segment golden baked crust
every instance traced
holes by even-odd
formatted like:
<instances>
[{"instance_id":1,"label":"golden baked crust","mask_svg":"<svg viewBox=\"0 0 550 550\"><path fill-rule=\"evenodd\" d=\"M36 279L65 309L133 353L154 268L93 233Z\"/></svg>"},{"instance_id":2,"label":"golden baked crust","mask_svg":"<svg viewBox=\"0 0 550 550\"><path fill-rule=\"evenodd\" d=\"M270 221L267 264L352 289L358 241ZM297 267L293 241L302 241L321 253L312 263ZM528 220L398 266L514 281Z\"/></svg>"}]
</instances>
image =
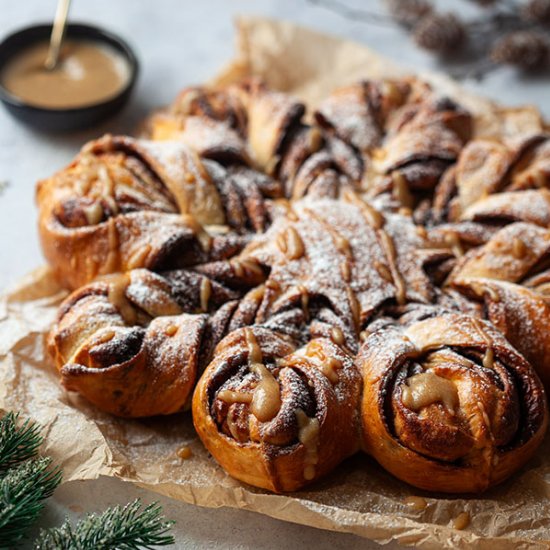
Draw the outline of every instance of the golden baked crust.
<instances>
[{"instance_id":1,"label":"golden baked crust","mask_svg":"<svg viewBox=\"0 0 550 550\"><path fill-rule=\"evenodd\" d=\"M540 379L531 375L529 364L492 325L473 317L460 314L424 310L418 319L403 317L397 323L381 320L371 326L372 334L368 337L357 358L357 363L363 374L364 385L361 408L364 449L396 476L419 488L444 492L480 492L508 477L532 456L544 436L547 425L546 399Z\"/></svg>"},{"instance_id":2,"label":"golden baked crust","mask_svg":"<svg viewBox=\"0 0 550 550\"><path fill-rule=\"evenodd\" d=\"M275 492L296 490L326 474L361 447L397 477L424 489L449 492L480 492L510 476L535 452L546 430L548 411L542 381L550 388L549 291L550 139L539 131L514 136L507 125L477 138L470 114L457 103L434 93L426 83L409 77L401 80L363 81L337 90L310 114L301 102L254 79L224 88L195 87L184 90L172 105L147 120L141 139L107 136L87 145L70 166L38 184L39 226L45 255L65 286L76 290L64 303L47 341L64 385L112 414L131 417L174 413L192 403L194 427L210 452L232 477Z\"/></svg>"},{"instance_id":3,"label":"golden baked crust","mask_svg":"<svg viewBox=\"0 0 550 550\"><path fill-rule=\"evenodd\" d=\"M240 166L235 166L230 176L220 164L201 158L182 142L161 143L124 137L107 136L87 144L72 164L37 186L37 201L40 209L39 228L44 254L65 286L75 288L92 280L97 276L142 267L158 270L189 265L205 261L225 258L238 252L247 240L244 234L247 230L261 230L267 225L268 215L264 203L264 194L277 194L276 186L261 175ZM231 235L218 234L215 227L227 225L235 230ZM203 226L214 226L207 235Z\"/></svg>"},{"instance_id":4,"label":"golden baked crust","mask_svg":"<svg viewBox=\"0 0 550 550\"><path fill-rule=\"evenodd\" d=\"M291 491L325 475L345 458L357 451L357 408L361 386L359 374L351 357L329 339L317 337L298 349L292 338L285 337L272 330L258 327L241 329L230 334L217 346L214 359L201 379L193 398L193 416L196 430L210 452L231 475L245 482L276 492Z\"/></svg>"}]
</instances>

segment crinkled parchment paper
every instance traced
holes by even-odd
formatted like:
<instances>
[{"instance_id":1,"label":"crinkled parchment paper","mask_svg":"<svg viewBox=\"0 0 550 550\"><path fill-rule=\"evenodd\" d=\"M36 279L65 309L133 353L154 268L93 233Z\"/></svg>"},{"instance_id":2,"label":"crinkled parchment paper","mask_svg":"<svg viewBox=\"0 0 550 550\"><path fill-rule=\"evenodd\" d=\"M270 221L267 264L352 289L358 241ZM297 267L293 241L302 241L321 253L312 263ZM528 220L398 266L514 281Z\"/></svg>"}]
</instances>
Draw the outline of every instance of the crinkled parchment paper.
<instances>
[{"instance_id":1,"label":"crinkled parchment paper","mask_svg":"<svg viewBox=\"0 0 550 550\"><path fill-rule=\"evenodd\" d=\"M206 452L194 432L189 412L174 416L136 421L116 419L95 409L80 398L61 389L56 374L45 357L44 338L59 303L65 293L56 283L46 267L32 273L0 301L0 409L18 410L44 424L47 438L44 451L62 465L66 481L109 475L133 482L177 499L209 507L229 506L248 509L281 519L327 529L350 532L384 542L392 539L426 549L431 548L550 548L550 437L546 440L536 457L517 476L479 498L434 497L403 484L384 471L367 456L358 455L345 462L333 474L306 490L289 495L274 495L242 485L228 477ZM403 69L361 46L301 29L289 24L256 19L241 19L238 23L238 55L235 62L218 78L218 82L228 82L248 74L256 74L265 78L272 87L293 92L311 104L335 87L361 78L403 75ZM502 111L491 103L468 94L442 76L422 75L444 92L458 98L476 114L478 135L503 131L514 134L539 128L542 123L535 109L529 108ZM413 511L403 501L410 495L424 496L429 504L425 510ZM465 511L471 515L471 525L460 531L452 528L453 519ZM193 453L190 459L182 460L176 452L184 445L190 446Z\"/></svg>"}]
</instances>

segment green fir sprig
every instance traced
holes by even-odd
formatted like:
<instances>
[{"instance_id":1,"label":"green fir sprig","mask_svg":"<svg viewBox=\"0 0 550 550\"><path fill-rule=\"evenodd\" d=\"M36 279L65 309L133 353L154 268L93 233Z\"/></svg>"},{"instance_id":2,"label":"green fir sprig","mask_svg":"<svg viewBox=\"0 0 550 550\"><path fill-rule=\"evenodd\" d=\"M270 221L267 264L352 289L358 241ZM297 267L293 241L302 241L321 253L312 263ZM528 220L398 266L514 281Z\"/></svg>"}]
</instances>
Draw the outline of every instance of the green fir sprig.
<instances>
[{"instance_id":1,"label":"green fir sprig","mask_svg":"<svg viewBox=\"0 0 550 550\"><path fill-rule=\"evenodd\" d=\"M28 419L21 425L18 425L19 413L7 412L0 420L0 477L4 476L10 468L19 464L24 461L36 456L43 439L40 433L40 426Z\"/></svg>"},{"instance_id":2,"label":"green fir sprig","mask_svg":"<svg viewBox=\"0 0 550 550\"><path fill-rule=\"evenodd\" d=\"M9 547L20 541L29 527L36 521L44 506L44 500L52 495L61 480L61 472L58 468L50 469L51 458L32 458L12 468L0 480L0 548Z\"/></svg>"},{"instance_id":3,"label":"green fir sprig","mask_svg":"<svg viewBox=\"0 0 550 550\"><path fill-rule=\"evenodd\" d=\"M20 422L18 413L7 412L0 420L0 550L17 546L30 526L36 521L44 506L44 500L51 496L61 481L61 469L51 467L51 459L38 457L38 450L43 441L40 426L30 420ZM73 526L67 519L61 527L42 530L34 548L40 550L130 550L145 549L173 544L175 539L169 532L174 522L166 520L158 503L151 504L142 509L141 503L138 499L124 507L113 507L98 515L91 514Z\"/></svg>"},{"instance_id":4,"label":"green fir sprig","mask_svg":"<svg viewBox=\"0 0 550 550\"><path fill-rule=\"evenodd\" d=\"M50 496L61 481L61 471L57 468L51 468L51 458L37 458L38 450L43 441L40 431L40 426L29 420L19 423L19 413L8 412L0 420L0 548L6 548L14 545L20 541L29 527L35 522L44 506L44 500Z\"/></svg>"},{"instance_id":5,"label":"green fir sprig","mask_svg":"<svg viewBox=\"0 0 550 550\"><path fill-rule=\"evenodd\" d=\"M44 500L51 496L61 481L61 469L51 467L51 458L38 458L38 450L43 441L40 426L30 420L19 422L19 414L8 412L0 420L0 550L12 548L20 542L28 528L37 520L44 506ZM174 544L174 538L169 532L174 522L166 520L158 503L151 504L142 509L138 499L124 507L116 506L100 514L90 514L73 526L67 519L61 527L42 530L35 544L37 550L127 550L144 549Z\"/></svg>"},{"instance_id":6,"label":"green fir sprig","mask_svg":"<svg viewBox=\"0 0 550 550\"><path fill-rule=\"evenodd\" d=\"M101 514L90 514L74 526L67 520L61 527L41 531L39 538L35 545L35 550L109 550L113 549L122 550L151 549L155 546L166 546L175 543L172 535L168 533L174 522L166 520L162 513L162 507L157 503L150 504L141 510L141 500L137 499L131 503L123 507L118 506L110 508Z\"/></svg>"}]
</instances>

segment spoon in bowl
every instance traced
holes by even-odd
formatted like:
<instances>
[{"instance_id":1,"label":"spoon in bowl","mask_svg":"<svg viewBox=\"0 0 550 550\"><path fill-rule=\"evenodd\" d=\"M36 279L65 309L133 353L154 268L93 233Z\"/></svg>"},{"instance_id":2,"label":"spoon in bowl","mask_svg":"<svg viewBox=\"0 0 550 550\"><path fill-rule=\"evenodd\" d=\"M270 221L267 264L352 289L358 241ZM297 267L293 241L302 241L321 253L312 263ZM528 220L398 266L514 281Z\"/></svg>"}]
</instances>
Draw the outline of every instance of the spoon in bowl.
<instances>
[{"instance_id":1,"label":"spoon in bowl","mask_svg":"<svg viewBox=\"0 0 550 550\"><path fill-rule=\"evenodd\" d=\"M58 0L57 8L50 38L50 43L47 56L44 65L46 70L50 71L55 69L58 63L60 50L65 30L71 0Z\"/></svg>"}]
</instances>

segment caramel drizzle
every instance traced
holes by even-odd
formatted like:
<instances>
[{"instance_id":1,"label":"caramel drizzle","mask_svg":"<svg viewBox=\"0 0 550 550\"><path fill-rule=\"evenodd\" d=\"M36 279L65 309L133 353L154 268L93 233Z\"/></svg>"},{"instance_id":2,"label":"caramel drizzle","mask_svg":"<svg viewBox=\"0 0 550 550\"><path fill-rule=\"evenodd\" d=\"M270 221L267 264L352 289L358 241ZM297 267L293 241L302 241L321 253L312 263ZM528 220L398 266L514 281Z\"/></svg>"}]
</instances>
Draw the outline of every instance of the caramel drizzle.
<instances>
[{"instance_id":1,"label":"caramel drizzle","mask_svg":"<svg viewBox=\"0 0 550 550\"><path fill-rule=\"evenodd\" d=\"M182 446L176 452L177 456L183 460L186 460L192 457L192 449L188 446Z\"/></svg>"},{"instance_id":2,"label":"caramel drizzle","mask_svg":"<svg viewBox=\"0 0 550 550\"><path fill-rule=\"evenodd\" d=\"M104 265L100 272L107 274L116 272L120 264L119 237L115 219L113 218L109 218L108 225L108 254Z\"/></svg>"},{"instance_id":3,"label":"caramel drizzle","mask_svg":"<svg viewBox=\"0 0 550 550\"><path fill-rule=\"evenodd\" d=\"M126 290L130 283L130 277L127 273L125 274L114 275L107 278L108 286L108 295L107 297L110 303L116 307L126 323L133 326L137 321L137 313L135 308L126 296Z\"/></svg>"},{"instance_id":4,"label":"caramel drizzle","mask_svg":"<svg viewBox=\"0 0 550 550\"><path fill-rule=\"evenodd\" d=\"M308 481L314 479L316 472L316 467L319 457L318 458L319 437L320 425L318 419L308 417L302 409L298 408L295 412L299 430L298 434L298 438L301 444L305 446L304 469L304 479Z\"/></svg>"},{"instance_id":5,"label":"caramel drizzle","mask_svg":"<svg viewBox=\"0 0 550 550\"><path fill-rule=\"evenodd\" d=\"M351 255L351 246L349 240L340 234L335 230L333 236L336 247L339 251L347 255Z\"/></svg>"},{"instance_id":6,"label":"caramel drizzle","mask_svg":"<svg viewBox=\"0 0 550 550\"><path fill-rule=\"evenodd\" d=\"M349 283L351 279L351 269L349 264L346 260L340 264L340 269L342 277L346 283Z\"/></svg>"},{"instance_id":7,"label":"caramel drizzle","mask_svg":"<svg viewBox=\"0 0 550 550\"><path fill-rule=\"evenodd\" d=\"M409 410L418 411L434 403L439 402L443 404L450 412L454 411L459 403L458 393L455 384L451 381L441 377L430 371L418 374L411 377L407 380L407 384L403 385L401 397L402 402Z\"/></svg>"},{"instance_id":8,"label":"caramel drizzle","mask_svg":"<svg viewBox=\"0 0 550 550\"><path fill-rule=\"evenodd\" d=\"M345 337L343 331L338 327L332 327L330 333L331 340L336 344L336 345L341 346L345 343Z\"/></svg>"},{"instance_id":9,"label":"caramel drizzle","mask_svg":"<svg viewBox=\"0 0 550 550\"><path fill-rule=\"evenodd\" d=\"M266 281L265 286L267 288L271 290L276 292L280 291L281 287L279 282L276 280L271 278Z\"/></svg>"},{"instance_id":10,"label":"caramel drizzle","mask_svg":"<svg viewBox=\"0 0 550 550\"><path fill-rule=\"evenodd\" d=\"M289 226L278 235L276 239L276 243L281 252L290 260L296 260L304 256L305 250L304 243L296 229L292 226Z\"/></svg>"},{"instance_id":11,"label":"caramel drizzle","mask_svg":"<svg viewBox=\"0 0 550 550\"><path fill-rule=\"evenodd\" d=\"M258 344L253 331L248 327L244 329L248 352L249 370L258 376L259 381L254 391L250 409L253 415L261 422L266 422L274 418L279 411L281 406L281 398L279 385L273 375L262 362L263 358L261 349Z\"/></svg>"},{"instance_id":12,"label":"caramel drizzle","mask_svg":"<svg viewBox=\"0 0 550 550\"><path fill-rule=\"evenodd\" d=\"M452 520L452 526L453 528L458 530L462 530L469 526L471 520L470 515L469 513L464 511L460 513L457 517Z\"/></svg>"},{"instance_id":13,"label":"caramel drizzle","mask_svg":"<svg viewBox=\"0 0 550 550\"><path fill-rule=\"evenodd\" d=\"M95 202L90 205L83 207L83 211L85 215L88 225L97 225L101 220L103 216L103 207L99 202Z\"/></svg>"},{"instance_id":14,"label":"caramel drizzle","mask_svg":"<svg viewBox=\"0 0 550 550\"><path fill-rule=\"evenodd\" d=\"M456 232L450 232L445 235L445 242L451 249L454 255L458 258L462 257L464 254L464 250L460 238Z\"/></svg>"},{"instance_id":15,"label":"caramel drizzle","mask_svg":"<svg viewBox=\"0 0 550 550\"><path fill-rule=\"evenodd\" d=\"M244 330L248 353L248 359L249 363L259 363L263 361L263 356L254 334L252 330L248 327L244 329Z\"/></svg>"},{"instance_id":16,"label":"caramel drizzle","mask_svg":"<svg viewBox=\"0 0 550 550\"><path fill-rule=\"evenodd\" d=\"M234 273L237 278L242 278L246 276L253 276L255 275L263 279L264 277L264 273L260 265L255 258L234 258L229 260L229 263Z\"/></svg>"},{"instance_id":17,"label":"caramel drizzle","mask_svg":"<svg viewBox=\"0 0 550 550\"><path fill-rule=\"evenodd\" d=\"M307 288L303 285L297 285L297 290L300 294L301 306L303 311L306 318L307 320L309 317L309 308L308 310L309 302L309 293Z\"/></svg>"},{"instance_id":18,"label":"caramel drizzle","mask_svg":"<svg viewBox=\"0 0 550 550\"><path fill-rule=\"evenodd\" d=\"M208 305L211 295L212 289L212 285L210 280L206 277L202 279L200 287L200 307L202 312L208 312Z\"/></svg>"},{"instance_id":19,"label":"caramel drizzle","mask_svg":"<svg viewBox=\"0 0 550 550\"><path fill-rule=\"evenodd\" d=\"M99 334L99 336L94 337L94 345L102 344L111 341L115 336L115 331L111 330L107 330Z\"/></svg>"},{"instance_id":20,"label":"caramel drizzle","mask_svg":"<svg viewBox=\"0 0 550 550\"><path fill-rule=\"evenodd\" d=\"M333 357L327 357L320 343L312 340L307 346L305 352L305 356L308 360L312 360L313 365L322 372L322 373L333 385L337 383L339 379L338 370L342 369L343 363L340 359Z\"/></svg>"},{"instance_id":21,"label":"caramel drizzle","mask_svg":"<svg viewBox=\"0 0 550 550\"><path fill-rule=\"evenodd\" d=\"M97 170L97 174L100 181L103 185L103 191L102 195L104 199L108 204L113 214L117 214L119 210L118 205L116 201L115 189L115 185L113 180L110 175L108 169L105 165L101 164Z\"/></svg>"},{"instance_id":22,"label":"caramel drizzle","mask_svg":"<svg viewBox=\"0 0 550 550\"><path fill-rule=\"evenodd\" d=\"M230 259L229 263L234 273L237 278L242 278L244 275L244 268L240 262L241 261L234 259Z\"/></svg>"},{"instance_id":23,"label":"caramel drizzle","mask_svg":"<svg viewBox=\"0 0 550 550\"><path fill-rule=\"evenodd\" d=\"M309 138L309 143L310 155L316 152L322 147L324 140L321 131L317 127L313 126L310 130L308 138Z\"/></svg>"},{"instance_id":24,"label":"caramel drizzle","mask_svg":"<svg viewBox=\"0 0 550 550\"><path fill-rule=\"evenodd\" d=\"M205 252L211 250L213 238L192 214L187 213L182 211L181 216L183 223L192 231L194 235Z\"/></svg>"},{"instance_id":25,"label":"caramel drizzle","mask_svg":"<svg viewBox=\"0 0 550 550\"><path fill-rule=\"evenodd\" d=\"M251 411L256 418L261 422L266 422L272 420L280 410L281 404L280 389L277 382L271 373L263 363L254 363L250 365L250 370L256 374L260 380L254 392L251 404Z\"/></svg>"},{"instance_id":26,"label":"caramel drizzle","mask_svg":"<svg viewBox=\"0 0 550 550\"><path fill-rule=\"evenodd\" d=\"M287 251L287 257L291 260L295 260L300 258L304 255L305 251L304 244L298 232L293 226L289 226L286 231Z\"/></svg>"},{"instance_id":27,"label":"caramel drizzle","mask_svg":"<svg viewBox=\"0 0 550 550\"><path fill-rule=\"evenodd\" d=\"M393 191L394 196L399 202L402 206L408 208L412 208L414 204L414 200L412 196L407 182L402 173L395 169L391 174L393 185Z\"/></svg>"},{"instance_id":28,"label":"caramel drizzle","mask_svg":"<svg viewBox=\"0 0 550 550\"><path fill-rule=\"evenodd\" d=\"M388 282L393 285L393 278L390 270L388 266L385 264L376 260L374 262L374 266L379 275L387 282Z\"/></svg>"},{"instance_id":29,"label":"caramel drizzle","mask_svg":"<svg viewBox=\"0 0 550 550\"><path fill-rule=\"evenodd\" d=\"M253 396L252 394L244 392L228 390L222 390L217 393L217 398L225 402L230 404L237 403L244 403L249 404L252 402Z\"/></svg>"},{"instance_id":30,"label":"caramel drizzle","mask_svg":"<svg viewBox=\"0 0 550 550\"><path fill-rule=\"evenodd\" d=\"M267 162L264 168L265 173L270 176L274 177L281 159L281 155L273 155ZM261 166L257 166L257 170L261 170Z\"/></svg>"},{"instance_id":31,"label":"caramel drizzle","mask_svg":"<svg viewBox=\"0 0 550 550\"><path fill-rule=\"evenodd\" d=\"M259 304L262 300L265 294L265 285L261 285L254 288L250 291L248 292L247 297Z\"/></svg>"},{"instance_id":32,"label":"caramel drizzle","mask_svg":"<svg viewBox=\"0 0 550 550\"><path fill-rule=\"evenodd\" d=\"M279 385L271 373L263 363L263 358L262 353L252 330L248 327L244 329L245 337L248 353L248 363L250 371L258 376L259 381L254 389L253 393L229 390L222 390L218 392L217 398L231 405L236 403L249 404L251 413L261 422L266 422L274 418L280 409L281 405L281 401ZM235 425L228 414L227 421L230 432L235 439L239 441L239 435Z\"/></svg>"},{"instance_id":33,"label":"caramel drizzle","mask_svg":"<svg viewBox=\"0 0 550 550\"><path fill-rule=\"evenodd\" d=\"M485 284L475 281L470 284L471 288L478 294L480 298L484 298L483 297L486 293L490 300L496 303L500 302L500 296L497 290L492 287Z\"/></svg>"},{"instance_id":34,"label":"caramel drizzle","mask_svg":"<svg viewBox=\"0 0 550 550\"><path fill-rule=\"evenodd\" d=\"M264 273L258 261L253 258L247 258L239 260L241 266L246 274L250 273L256 275L260 277L264 277Z\"/></svg>"},{"instance_id":35,"label":"caramel drizzle","mask_svg":"<svg viewBox=\"0 0 550 550\"><path fill-rule=\"evenodd\" d=\"M367 222L376 232L379 237L382 249L388 261L392 282L396 290L396 300L399 305L406 304L406 291L404 279L397 267L397 260L395 246L393 240L386 231L382 229L385 222L383 215L369 204L361 199L354 191L347 190L344 196L345 200L357 206L360 211ZM377 270L382 278L386 278L388 274L383 271L382 264L378 262L378 268Z\"/></svg>"},{"instance_id":36,"label":"caramel drizzle","mask_svg":"<svg viewBox=\"0 0 550 550\"><path fill-rule=\"evenodd\" d=\"M152 248L150 244L146 244L139 249L129 258L128 263L128 269L132 269L146 265L146 259L150 252Z\"/></svg>"},{"instance_id":37,"label":"caramel drizzle","mask_svg":"<svg viewBox=\"0 0 550 550\"><path fill-rule=\"evenodd\" d=\"M494 365L494 352L492 346L492 341L490 337L486 334L480 322L477 318L472 318L472 323L474 327L487 346L487 348L483 358L482 363L485 368L492 369Z\"/></svg>"},{"instance_id":38,"label":"caramel drizzle","mask_svg":"<svg viewBox=\"0 0 550 550\"><path fill-rule=\"evenodd\" d=\"M512 244L512 254L516 259L520 259L524 258L527 253L527 248L523 240L518 237L514 237Z\"/></svg>"},{"instance_id":39,"label":"caramel drizzle","mask_svg":"<svg viewBox=\"0 0 550 550\"><path fill-rule=\"evenodd\" d=\"M353 204L359 208L367 222L373 229L378 230L382 228L384 224L384 216L369 204L361 199L356 193L348 189L344 193L343 198L348 202Z\"/></svg>"},{"instance_id":40,"label":"caramel drizzle","mask_svg":"<svg viewBox=\"0 0 550 550\"><path fill-rule=\"evenodd\" d=\"M168 336L174 336L178 330L178 328L176 325L170 324L172 325L168 325L165 330L165 334Z\"/></svg>"},{"instance_id":41,"label":"caramel drizzle","mask_svg":"<svg viewBox=\"0 0 550 550\"><path fill-rule=\"evenodd\" d=\"M356 329L358 331L360 327L361 319L361 307L359 302L351 286L348 286L347 289L348 302L349 304L353 322Z\"/></svg>"},{"instance_id":42,"label":"caramel drizzle","mask_svg":"<svg viewBox=\"0 0 550 550\"><path fill-rule=\"evenodd\" d=\"M485 353L483 358L482 363L485 368L492 369L494 364L494 352L492 348L493 347L488 347Z\"/></svg>"},{"instance_id":43,"label":"caramel drizzle","mask_svg":"<svg viewBox=\"0 0 550 550\"><path fill-rule=\"evenodd\" d=\"M428 504L425 498L417 496L409 496L404 499L404 503L410 508L414 511L421 511L427 508Z\"/></svg>"}]
</instances>

